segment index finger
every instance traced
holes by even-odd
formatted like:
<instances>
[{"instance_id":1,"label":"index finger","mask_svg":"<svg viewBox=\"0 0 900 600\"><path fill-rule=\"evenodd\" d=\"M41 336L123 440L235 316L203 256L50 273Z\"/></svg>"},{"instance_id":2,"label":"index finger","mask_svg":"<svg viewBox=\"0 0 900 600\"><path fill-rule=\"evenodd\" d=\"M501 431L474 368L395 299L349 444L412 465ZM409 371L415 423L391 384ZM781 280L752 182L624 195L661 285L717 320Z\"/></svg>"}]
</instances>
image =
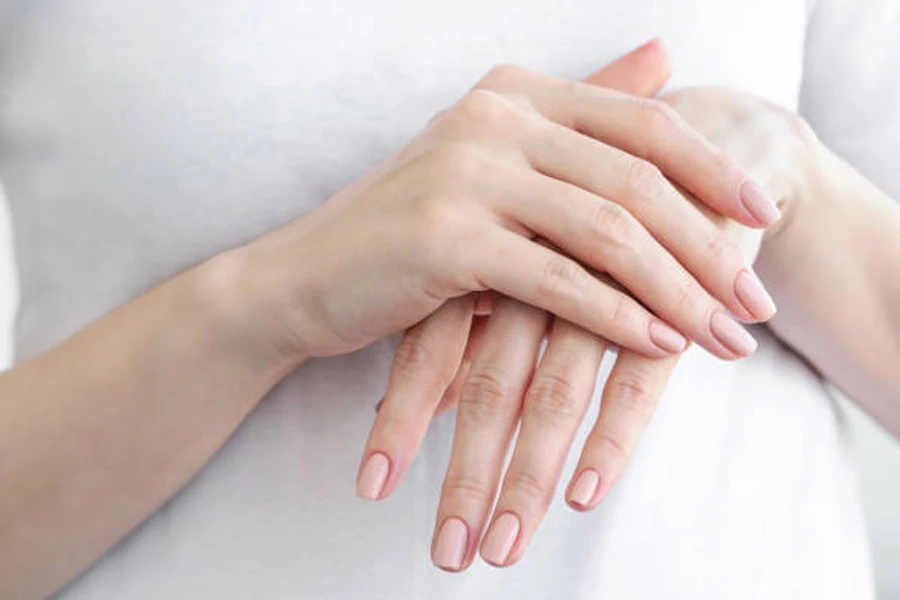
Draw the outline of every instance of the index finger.
<instances>
[{"instance_id":1,"label":"index finger","mask_svg":"<svg viewBox=\"0 0 900 600\"><path fill-rule=\"evenodd\" d=\"M651 163L718 213L752 227L764 227L780 219L780 211L738 163L689 126L671 107L659 100L634 97L619 91L539 74L515 66L500 66L491 71L477 86L514 98L523 98L546 119L615 147Z\"/></svg>"}]
</instances>

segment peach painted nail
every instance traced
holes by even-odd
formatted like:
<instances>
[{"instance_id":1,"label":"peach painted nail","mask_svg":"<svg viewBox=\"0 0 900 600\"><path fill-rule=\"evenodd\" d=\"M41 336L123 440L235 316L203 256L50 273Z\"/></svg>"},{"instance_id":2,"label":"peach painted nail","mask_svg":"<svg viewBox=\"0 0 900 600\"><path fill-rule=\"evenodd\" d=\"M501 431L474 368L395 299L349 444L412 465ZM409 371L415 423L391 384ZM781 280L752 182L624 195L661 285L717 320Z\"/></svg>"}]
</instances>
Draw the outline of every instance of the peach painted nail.
<instances>
[{"instance_id":1,"label":"peach painted nail","mask_svg":"<svg viewBox=\"0 0 900 600\"><path fill-rule=\"evenodd\" d=\"M580 508L587 508L590 504L596 492L599 485L599 475L594 469L585 469L577 479L571 490L569 497L569 501Z\"/></svg>"},{"instance_id":2,"label":"peach painted nail","mask_svg":"<svg viewBox=\"0 0 900 600\"><path fill-rule=\"evenodd\" d=\"M781 212L775 203L771 201L757 184L748 180L741 185L740 192L741 201L748 212L763 226L767 226L775 222L781 218Z\"/></svg>"},{"instance_id":3,"label":"peach painted nail","mask_svg":"<svg viewBox=\"0 0 900 600\"><path fill-rule=\"evenodd\" d=\"M468 540L468 529L465 523L457 517L451 517L446 520L440 529L436 540L432 557L433 563L440 568L451 571L457 571L461 569Z\"/></svg>"},{"instance_id":4,"label":"peach painted nail","mask_svg":"<svg viewBox=\"0 0 900 600\"><path fill-rule=\"evenodd\" d=\"M739 356L748 356L755 352L758 344L750 334L740 325L722 311L718 310L713 315L711 319L711 330L715 338L724 346L733 353Z\"/></svg>"},{"instance_id":5,"label":"peach painted nail","mask_svg":"<svg viewBox=\"0 0 900 600\"><path fill-rule=\"evenodd\" d=\"M357 483L357 495L365 499L372 500L376 500L380 497L389 474L390 468L390 461L383 453L375 453L370 456L361 470Z\"/></svg>"},{"instance_id":6,"label":"peach painted nail","mask_svg":"<svg viewBox=\"0 0 900 600\"><path fill-rule=\"evenodd\" d=\"M769 320L776 312L776 306L773 300L757 276L748 270L741 270L735 282L735 294L743 306L752 316L760 321Z\"/></svg>"},{"instance_id":7,"label":"peach painted nail","mask_svg":"<svg viewBox=\"0 0 900 600\"><path fill-rule=\"evenodd\" d=\"M495 566L504 566L519 534L520 524L518 517L511 513L503 513L493 524L483 540L481 548L481 554L485 561Z\"/></svg>"},{"instance_id":8,"label":"peach painted nail","mask_svg":"<svg viewBox=\"0 0 900 600\"><path fill-rule=\"evenodd\" d=\"M683 351L687 344L687 339L678 332L666 324L660 321L652 321L649 326L649 336L655 345L668 353L678 353Z\"/></svg>"}]
</instances>

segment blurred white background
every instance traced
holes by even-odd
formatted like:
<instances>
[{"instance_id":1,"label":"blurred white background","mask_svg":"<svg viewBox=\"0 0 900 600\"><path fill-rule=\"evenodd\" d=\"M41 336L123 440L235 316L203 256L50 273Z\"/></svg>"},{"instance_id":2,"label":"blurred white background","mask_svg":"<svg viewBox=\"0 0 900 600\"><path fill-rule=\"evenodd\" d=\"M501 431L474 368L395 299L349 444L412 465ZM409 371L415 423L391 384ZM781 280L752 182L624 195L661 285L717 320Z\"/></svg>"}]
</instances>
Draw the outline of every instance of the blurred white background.
<instances>
[{"instance_id":1,"label":"blurred white background","mask_svg":"<svg viewBox=\"0 0 900 600\"><path fill-rule=\"evenodd\" d=\"M846 402L848 423L854 446L872 545L880 599L900 598L900 511L900 444L888 436L854 406ZM8 365L11 355L11 346L9 332L14 309L16 294L8 216L2 196L0 196L0 371Z\"/></svg>"}]
</instances>

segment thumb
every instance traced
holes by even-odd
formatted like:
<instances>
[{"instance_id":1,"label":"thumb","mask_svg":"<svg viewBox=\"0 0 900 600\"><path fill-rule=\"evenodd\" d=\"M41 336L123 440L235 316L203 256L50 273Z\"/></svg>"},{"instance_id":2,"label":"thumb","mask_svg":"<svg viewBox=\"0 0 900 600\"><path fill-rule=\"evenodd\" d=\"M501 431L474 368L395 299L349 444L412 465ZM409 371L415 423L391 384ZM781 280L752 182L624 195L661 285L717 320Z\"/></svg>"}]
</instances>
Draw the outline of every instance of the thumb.
<instances>
[{"instance_id":1,"label":"thumb","mask_svg":"<svg viewBox=\"0 0 900 600\"><path fill-rule=\"evenodd\" d=\"M655 38L621 57L586 78L584 82L613 89L637 96L646 97L654 96L659 92L671 75L672 66L666 48L660 39Z\"/></svg>"}]
</instances>

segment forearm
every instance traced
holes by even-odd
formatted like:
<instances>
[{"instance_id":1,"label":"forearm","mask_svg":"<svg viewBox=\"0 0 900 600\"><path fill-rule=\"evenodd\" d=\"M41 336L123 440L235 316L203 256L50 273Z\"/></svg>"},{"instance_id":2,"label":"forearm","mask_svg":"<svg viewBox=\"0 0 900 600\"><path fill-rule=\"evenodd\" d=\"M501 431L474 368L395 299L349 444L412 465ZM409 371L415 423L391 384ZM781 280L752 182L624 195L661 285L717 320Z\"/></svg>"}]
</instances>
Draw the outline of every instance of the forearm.
<instances>
[{"instance_id":1,"label":"forearm","mask_svg":"<svg viewBox=\"0 0 900 600\"><path fill-rule=\"evenodd\" d=\"M811 199L797 203L786 214L784 226L763 247L757 268L779 303L779 313L770 323L775 332L807 358L823 375L860 404L894 434L900 436L900 271L900 206L834 154L821 146L814 186L805 191Z\"/></svg>"},{"instance_id":2,"label":"forearm","mask_svg":"<svg viewBox=\"0 0 900 600\"><path fill-rule=\"evenodd\" d=\"M0 377L0 598L35 598L47 595L96 560L98 556L158 508L205 464L266 392L284 373L237 341L240 333L226 323L235 316L239 296L228 268L207 264L181 275L109 314L43 355Z\"/></svg>"}]
</instances>

